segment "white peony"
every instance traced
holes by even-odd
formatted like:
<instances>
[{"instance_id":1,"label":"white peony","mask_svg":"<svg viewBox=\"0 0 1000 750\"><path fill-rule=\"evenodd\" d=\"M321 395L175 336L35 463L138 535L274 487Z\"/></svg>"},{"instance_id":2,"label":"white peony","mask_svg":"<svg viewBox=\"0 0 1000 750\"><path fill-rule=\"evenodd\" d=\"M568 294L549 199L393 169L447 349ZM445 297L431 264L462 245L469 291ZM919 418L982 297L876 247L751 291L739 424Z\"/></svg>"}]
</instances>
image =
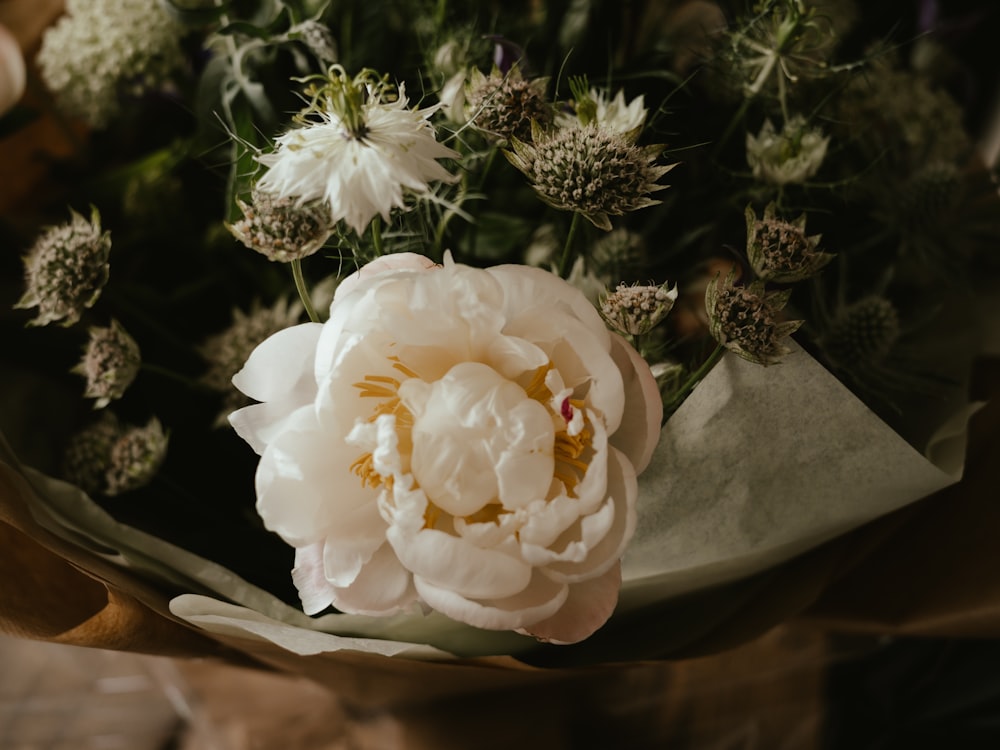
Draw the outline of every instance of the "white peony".
<instances>
[{"instance_id":1,"label":"white peony","mask_svg":"<svg viewBox=\"0 0 1000 750\"><path fill-rule=\"evenodd\" d=\"M396 101L386 101L374 94L360 108L360 122L353 129L337 112L326 110L318 113L321 120L290 130L277 138L275 151L256 157L269 170L258 182L258 188L284 198L295 198L303 203L322 201L328 204L334 222L343 220L358 234L362 234L375 214L388 221L392 209L404 207L404 190L420 193L428 192L430 181L452 182L456 178L435 160L459 157L457 152L437 142L434 129L429 119L438 107L408 110L404 87L400 85Z\"/></svg>"},{"instance_id":2,"label":"white peony","mask_svg":"<svg viewBox=\"0 0 1000 750\"><path fill-rule=\"evenodd\" d=\"M662 410L657 385L643 359L620 337L609 332L593 306L577 290L550 272L525 266L502 266L481 270L447 261L439 268L423 257L404 253L371 263L339 286L326 324L308 323L275 334L255 350L233 383L260 403L232 413L230 422L261 456L256 478L257 508L266 525L297 549L293 576L307 614L318 613L330 605L350 614L388 615L423 604L454 619L480 628L521 631L557 643L585 639L605 622L615 607L620 583L620 558L636 526L637 474L648 464L659 434Z\"/></svg>"}]
</instances>

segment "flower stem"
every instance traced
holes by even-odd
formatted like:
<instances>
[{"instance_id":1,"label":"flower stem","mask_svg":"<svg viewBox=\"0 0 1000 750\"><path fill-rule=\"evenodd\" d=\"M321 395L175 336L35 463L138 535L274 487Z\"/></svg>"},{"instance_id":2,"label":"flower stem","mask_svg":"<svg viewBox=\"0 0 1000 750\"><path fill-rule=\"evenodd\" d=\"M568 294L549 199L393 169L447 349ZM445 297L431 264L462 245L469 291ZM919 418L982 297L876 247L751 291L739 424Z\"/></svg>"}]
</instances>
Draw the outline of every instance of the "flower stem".
<instances>
[{"instance_id":1,"label":"flower stem","mask_svg":"<svg viewBox=\"0 0 1000 750\"><path fill-rule=\"evenodd\" d=\"M566 279L575 259L575 254L573 251L573 241L582 215L578 212L574 212L569 231L566 238L559 266L559 273L560 277Z\"/></svg>"},{"instance_id":2,"label":"flower stem","mask_svg":"<svg viewBox=\"0 0 1000 750\"><path fill-rule=\"evenodd\" d=\"M688 377L680 387L664 405L664 412L667 416L677 409L690 393L720 359L725 349L720 342L705 361L692 373Z\"/></svg>"},{"instance_id":3,"label":"flower stem","mask_svg":"<svg viewBox=\"0 0 1000 750\"><path fill-rule=\"evenodd\" d=\"M305 310L311 322L321 322L313 306L312 301L305 283L301 266L301 259L297 258L290 262L294 281L299 296Z\"/></svg>"},{"instance_id":4,"label":"flower stem","mask_svg":"<svg viewBox=\"0 0 1000 750\"><path fill-rule=\"evenodd\" d=\"M372 218L370 225L372 242L376 257L381 256L385 254L384 249L381 230L381 217L377 215Z\"/></svg>"}]
</instances>

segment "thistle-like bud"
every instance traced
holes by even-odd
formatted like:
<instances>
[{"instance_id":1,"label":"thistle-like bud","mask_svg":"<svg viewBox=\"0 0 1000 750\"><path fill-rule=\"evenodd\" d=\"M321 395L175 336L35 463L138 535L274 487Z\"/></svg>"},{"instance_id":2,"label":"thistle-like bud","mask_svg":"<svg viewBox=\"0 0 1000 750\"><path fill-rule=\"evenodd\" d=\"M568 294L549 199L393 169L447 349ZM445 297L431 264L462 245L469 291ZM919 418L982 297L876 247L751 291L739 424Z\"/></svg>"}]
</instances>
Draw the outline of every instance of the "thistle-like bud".
<instances>
[{"instance_id":1,"label":"thistle-like bud","mask_svg":"<svg viewBox=\"0 0 1000 750\"><path fill-rule=\"evenodd\" d=\"M808 128L802 116L794 116L787 122L779 134L770 120L766 120L758 135L746 134L746 158L755 178L771 185L801 184L814 175L823 163L830 139L817 128Z\"/></svg>"},{"instance_id":2,"label":"thistle-like bud","mask_svg":"<svg viewBox=\"0 0 1000 750\"><path fill-rule=\"evenodd\" d=\"M604 296L599 305L599 310L610 327L622 335L631 336L644 335L666 318L678 297L677 287L670 288L668 284L658 285L627 285L621 282L615 291Z\"/></svg>"},{"instance_id":3,"label":"thistle-like bud","mask_svg":"<svg viewBox=\"0 0 1000 750\"><path fill-rule=\"evenodd\" d=\"M249 403L248 399L232 385L232 377L243 367L253 350L272 334L296 324L303 311L300 302L290 304L286 298L280 298L271 308L262 308L258 301L254 303L249 313L234 308L232 324L226 330L207 338L198 350L209 365L200 380L207 387L224 395L224 408L215 421L216 427L226 425L229 413Z\"/></svg>"},{"instance_id":4,"label":"thistle-like bud","mask_svg":"<svg viewBox=\"0 0 1000 750\"><path fill-rule=\"evenodd\" d=\"M761 280L779 283L793 283L812 276L833 259L834 255L817 250L821 235L807 236L805 232L806 218L805 213L791 223L776 217L776 205L772 202L766 207L762 218L758 219L749 205L745 212L747 227L747 255L754 272Z\"/></svg>"},{"instance_id":5,"label":"thistle-like bud","mask_svg":"<svg viewBox=\"0 0 1000 750\"><path fill-rule=\"evenodd\" d=\"M592 125L585 127L560 128L548 133L534 125L531 144L515 138L510 142L514 151L503 151L508 160L528 178L542 201L554 208L578 212L598 227L607 231L612 230L609 215L617 215L660 203L650 197L650 193L664 189L669 186L656 184L657 180L676 165L656 166L654 162L662 151L662 145L640 147L624 135Z\"/></svg>"},{"instance_id":6,"label":"thistle-like bud","mask_svg":"<svg viewBox=\"0 0 1000 750\"><path fill-rule=\"evenodd\" d=\"M168 437L158 419L153 416L144 427L128 426L121 432L111 448L108 467L105 473L105 495L115 496L143 487L153 479L165 460L168 444Z\"/></svg>"},{"instance_id":7,"label":"thistle-like bud","mask_svg":"<svg viewBox=\"0 0 1000 750\"><path fill-rule=\"evenodd\" d=\"M825 355L835 366L847 370L880 362L886 358L900 336L900 318L895 306L883 296L871 295L846 306L833 317L826 332L818 342Z\"/></svg>"},{"instance_id":8,"label":"thistle-like bud","mask_svg":"<svg viewBox=\"0 0 1000 750\"><path fill-rule=\"evenodd\" d=\"M73 210L70 222L50 228L40 236L24 259L27 291L13 307L25 309L37 306L39 315L27 324L39 326L55 322L68 327L78 321L84 309L91 307L96 302L109 276L108 259L111 247L110 233L101 231L99 214L94 207L89 221Z\"/></svg>"},{"instance_id":9,"label":"thistle-like bud","mask_svg":"<svg viewBox=\"0 0 1000 750\"><path fill-rule=\"evenodd\" d=\"M116 416L110 411L102 411L99 417L79 431L70 439L63 457L61 474L66 480L76 485L89 494L103 493L105 488L105 474L111 462L111 451L121 432L121 426Z\"/></svg>"},{"instance_id":10,"label":"thistle-like bud","mask_svg":"<svg viewBox=\"0 0 1000 750\"><path fill-rule=\"evenodd\" d=\"M87 381L84 396L95 399L94 409L101 409L108 405L110 401L121 398L138 373L142 362L139 347L135 341L115 319L108 328L92 327L89 331L90 337L81 362L70 371L85 376Z\"/></svg>"},{"instance_id":11,"label":"thistle-like bud","mask_svg":"<svg viewBox=\"0 0 1000 750\"><path fill-rule=\"evenodd\" d=\"M501 142L508 142L513 138L528 140L531 136L533 122L546 129L553 122L554 116L553 108L545 97L547 79L524 80L516 66L506 75L495 69L488 77L476 68L472 71L466 87L465 105L467 117L477 129L486 133Z\"/></svg>"},{"instance_id":12,"label":"thistle-like bud","mask_svg":"<svg viewBox=\"0 0 1000 750\"><path fill-rule=\"evenodd\" d=\"M282 198L256 188L252 191L252 205L240 200L236 201L245 217L227 227L235 238L247 247L264 255L271 261L288 262L309 256L321 248L332 233L332 225L326 204L313 202L300 205L299 201L291 197Z\"/></svg>"},{"instance_id":13,"label":"thistle-like bud","mask_svg":"<svg viewBox=\"0 0 1000 750\"><path fill-rule=\"evenodd\" d=\"M780 292L766 292L762 281L757 280L746 286L735 286L736 272L734 268L722 282L718 278L708 285L706 292L706 309L709 319L709 330L713 337L721 344L742 358L761 365L778 364L780 357L792 351L781 342L803 324L801 320L783 321L779 313L786 306L791 290Z\"/></svg>"}]
</instances>

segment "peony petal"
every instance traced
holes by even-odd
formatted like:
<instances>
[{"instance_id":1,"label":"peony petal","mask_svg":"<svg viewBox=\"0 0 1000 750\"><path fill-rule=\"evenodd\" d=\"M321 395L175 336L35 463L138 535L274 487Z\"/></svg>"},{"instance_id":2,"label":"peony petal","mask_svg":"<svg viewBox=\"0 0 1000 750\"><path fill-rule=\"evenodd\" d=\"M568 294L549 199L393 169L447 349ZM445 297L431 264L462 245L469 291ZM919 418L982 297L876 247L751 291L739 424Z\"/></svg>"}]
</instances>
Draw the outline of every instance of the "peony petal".
<instances>
[{"instance_id":1,"label":"peony petal","mask_svg":"<svg viewBox=\"0 0 1000 750\"><path fill-rule=\"evenodd\" d=\"M609 453L608 470L608 500L614 504L614 522L611 528L591 550L583 563L554 562L545 568L547 574L559 580L575 583L602 573L608 569L620 559L633 535L637 521L636 504L638 489L636 476L628 460L619 452L612 448ZM583 538L584 530L580 526L566 539L561 538L551 545L558 548L564 543Z\"/></svg>"},{"instance_id":2,"label":"peony petal","mask_svg":"<svg viewBox=\"0 0 1000 750\"><path fill-rule=\"evenodd\" d=\"M390 526L387 536L403 566L431 585L448 589L461 596L476 598L503 598L516 595L527 587L532 575L531 567L514 557L495 550L480 548L461 538L433 529L425 529L414 534L401 533L397 526Z\"/></svg>"},{"instance_id":3,"label":"peony petal","mask_svg":"<svg viewBox=\"0 0 1000 750\"><path fill-rule=\"evenodd\" d=\"M613 335L611 355L622 373L625 393L625 409L620 427L611 437L610 443L629 458L637 474L641 473L648 466L660 437L663 411L662 398L656 381L648 365L638 352L620 336Z\"/></svg>"},{"instance_id":4,"label":"peony petal","mask_svg":"<svg viewBox=\"0 0 1000 750\"><path fill-rule=\"evenodd\" d=\"M437 268L438 264L425 256L414 253L404 252L381 256L368 263L342 280L338 286L334 296L335 302L341 299L359 285L375 276L389 272L408 271L420 272Z\"/></svg>"},{"instance_id":5,"label":"peony petal","mask_svg":"<svg viewBox=\"0 0 1000 750\"><path fill-rule=\"evenodd\" d=\"M386 525L379 512L377 502L371 501L339 514L333 523L324 544L323 555L324 576L333 587L342 588L350 586L356 581L364 566L368 564L376 550L384 545Z\"/></svg>"},{"instance_id":6,"label":"peony petal","mask_svg":"<svg viewBox=\"0 0 1000 750\"><path fill-rule=\"evenodd\" d=\"M523 628L552 617L563 605L568 595L569 586L555 582L536 572L532 577L529 585L516 595L500 599L478 601L464 597L449 588L437 586L419 576L414 576L414 583L421 598L432 608L458 621L483 629L504 630Z\"/></svg>"},{"instance_id":7,"label":"peony petal","mask_svg":"<svg viewBox=\"0 0 1000 750\"><path fill-rule=\"evenodd\" d=\"M417 595L410 572L403 568L390 545L382 544L366 564L352 584L348 587L335 589L334 605L343 612L362 615L379 616L395 614L414 603Z\"/></svg>"},{"instance_id":8,"label":"peony petal","mask_svg":"<svg viewBox=\"0 0 1000 750\"><path fill-rule=\"evenodd\" d=\"M315 383L312 377L315 352L323 327L320 323L305 323L282 330L271 336L254 349L244 366L233 378L233 384L247 396L261 402L281 400L303 404L311 401L315 394Z\"/></svg>"},{"instance_id":9,"label":"peony petal","mask_svg":"<svg viewBox=\"0 0 1000 750\"><path fill-rule=\"evenodd\" d=\"M567 600L553 616L518 629L523 633L550 643L561 644L577 643L589 637L607 622L616 607L621 584L621 573L620 564L616 564L599 577L570 585Z\"/></svg>"},{"instance_id":10,"label":"peony petal","mask_svg":"<svg viewBox=\"0 0 1000 750\"><path fill-rule=\"evenodd\" d=\"M323 557L323 543L316 543L303 547L297 548L295 552L295 566L292 571L292 578L300 597L304 613L308 615L313 615L322 611L333 603L333 589L327 581L324 574Z\"/></svg>"}]
</instances>

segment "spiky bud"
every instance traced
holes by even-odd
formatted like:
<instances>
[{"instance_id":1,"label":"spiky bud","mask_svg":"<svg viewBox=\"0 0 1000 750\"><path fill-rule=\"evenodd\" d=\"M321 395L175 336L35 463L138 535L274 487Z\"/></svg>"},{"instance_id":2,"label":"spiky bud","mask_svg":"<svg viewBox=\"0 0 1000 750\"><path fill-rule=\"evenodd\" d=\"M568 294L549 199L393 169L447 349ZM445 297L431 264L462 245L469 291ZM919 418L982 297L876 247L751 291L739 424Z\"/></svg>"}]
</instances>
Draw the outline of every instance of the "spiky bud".
<instances>
[{"instance_id":1,"label":"spiky bud","mask_svg":"<svg viewBox=\"0 0 1000 750\"><path fill-rule=\"evenodd\" d=\"M95 399L94 409L102 409L113 400L120 399L138 374L141 363L141 357L138 345L135 341L116 320L112 320L111 325L107 327L93 327L89 329L90 337L81 362L71 370L85 377L87 381L84 396Z\"/></svg>"},{"instance_id":2,"label":"spiky bud","mask_svg":"<svg viewBox=\"0 0 1000 750\"><path fill-rule=\"evenodd\" d=\"M332 233L332 225L326 204L314 202L302 204L294 198L288 197L283 198L255 188L252 193L252 203L248 204L241 200L237 201L244 218L227 227L235 238L247 247L264 255L271 261L288 262L309 256L321 248Z\"/></svg>"},{"instance_id":3,"label":"spiky bud","mask_svg":"<svg viewBox=\"0 0 1000 750\"><path fill-rule=\"evenodd\" d=\"M812 276L833 259L834 255L817 250L821 235L807 236L805 232L806 218L805 213L793 222L785 221L777 217L775 203L770 203L765 209L762 219L758 219L750 205L745 210L747 229L747 253L750 264L756 276L762 280L780 283L793 283Z\"/></svg>"},{"instance_id":4,"label":"spiky bud","mask_svg":"<svg viewBox=\"0 0 1000 750\"><path fill-rule=\"evenodd\" d=\"M93 207L90 221L71 209L71 221L51 228L40 236L24 260L27 291L13 307L24 309L38 307L38 316L27 325L40 326L55 322L68 327L78 321L84 309L91 307L96 302L109 276L108 259L111 247L110 233L101 231L99 213Z\"/></svg>"},{"instance_id":5,"label":"spiky bud","mask_svg":"<svg viewBox=\"0 0 1000 750\"><path fill-rule=\"evenodd\" d=\"M649 194L669 187L655 182L676 165L658 166L654 164L663 146L638 147L626 136L592 124L585 127L561 128L548 133L533 125L532 142L527 143L515 138L511 142L514 151L504 151L508 160L528 177L540 198L554 208L578 212L598 227L607 231L612 230L609 215L617 215L660 203Z\"/></svg>"},{"instance_id":6,"label":"spiky bud","mask_svg":"<svg viewBox=\"0 0 1000 750\"><path fill-rule=\"evenodd\" d=\"M105 474L111 462L111 451L121 432L121 426L116 416L111 411L102 411L100 416L71 437L63 457L61 475L68 481L76 485L89 494L103 493L105 489Z\"/></svg>"},{"instance_id":7,"label":"spiky bud","mask_svg":"<svg viewBox=\"0 0 1000 750\"><path fill-rule=\"evenodd\" d=\"M678 296L677 286L670 288L668 284L658 285L627 285L621 282L615 291L604 296L599 305L599 310L610 327L617 332L627 336L638 336L648 333L668 315Z\"/></svg>"},{"instance_id":8,"label":"spiky bud","mask_svg":"<svg viewBox=\"0 0 1000 750\"><path fill-rule=\"evenodd\" d=\"M791 291L775 292L766 292L762 281L755 281L745 286L735 286L736 272L734 268L722 282L717 278L708 285L706 292L706 310L708 315L710 333L722 345L744 359L764 366L779 362L779 358L791 351L783 343L784 339L800 327L803 321L799 320L789 321L782 320L780 313L787 303Z\"/></svg>"},{"instance_id":9,"label":"spiky bud","mask_svg":"<svg viewBox=\"0 0 1000 750\"><path fill-rule=\"evenodd\" d=\"M553 122L554 116L553 108L545 97L547 79L524 80L516 66L506 75L495 69L488 77L476 68L472 71L466 89L465 105L467 117L477 129L486 133L501 142L508 142L513 138L524 140L530 139L533 122L546 129Z\"/></svg>"},{"instance_id":10,"label":"spiky bud","mask_svg":"<svg viewBox=\"0 0 1000 750\"><path fill-rule=\"evenodd\" d=\"M835 366L848 370L882 361L887 357L900 335L900 321L898 311L889 300L882 296L870 295L846 306L835 315L819 342L821 348L826 356Z\"/></svg>"},{"instance_id":11,"label":"spiky bud","mask_svg":"<svg viewBox=\"0 0 1000 750\"><path fill-rule=\"evenodd\" d=\"M111 447L108 469L105 473L105 494L115 496L143 487L153 479L165 460L169 439L158 419L154 417L143 427L131 426L124 429Z\"/></svg>"},{"instance_id":12,"label":"spiky bud","mask_svg":"<svg viewBox=\"0 0 1000 750\"><path fill-rule=\"evenodd\" d=\"M309 19L292 28L289 33L292 38L296 38L303 43L318 60L326 66L336 62L338 57L337 45L330 28L314 19Z\"/></svg>"}]
</instances>

